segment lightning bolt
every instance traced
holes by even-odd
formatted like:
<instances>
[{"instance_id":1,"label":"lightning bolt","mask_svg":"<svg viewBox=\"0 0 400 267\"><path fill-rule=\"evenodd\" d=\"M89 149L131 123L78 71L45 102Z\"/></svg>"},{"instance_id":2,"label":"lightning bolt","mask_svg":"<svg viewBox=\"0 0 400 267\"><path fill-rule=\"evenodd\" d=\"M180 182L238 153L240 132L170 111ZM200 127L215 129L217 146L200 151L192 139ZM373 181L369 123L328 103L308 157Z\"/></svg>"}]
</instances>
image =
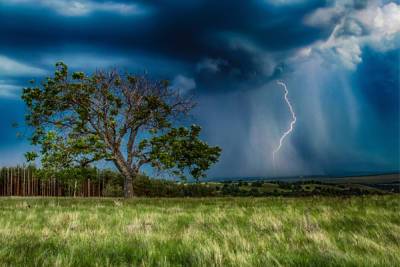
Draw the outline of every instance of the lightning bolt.
<instances>
[{"instance_id":1,"label":"lightning bolt","mask_svg":"<svg viewBox=\"0 0 400 267\"><path fill-rule=\"evenodd\" d=\"M275 159L276 155L280 150L286 137L292 132L297 119L294 110L288 97L289 92L286 85L283 81L277 81L277 84L281 86L284 90L284 98L287 105L290 111L292 118L290 125L288 130L284 132L279 141L279 145L277 147L273 152L273 158L274 168L275 166Z\"/></svg>"}]
</instances>

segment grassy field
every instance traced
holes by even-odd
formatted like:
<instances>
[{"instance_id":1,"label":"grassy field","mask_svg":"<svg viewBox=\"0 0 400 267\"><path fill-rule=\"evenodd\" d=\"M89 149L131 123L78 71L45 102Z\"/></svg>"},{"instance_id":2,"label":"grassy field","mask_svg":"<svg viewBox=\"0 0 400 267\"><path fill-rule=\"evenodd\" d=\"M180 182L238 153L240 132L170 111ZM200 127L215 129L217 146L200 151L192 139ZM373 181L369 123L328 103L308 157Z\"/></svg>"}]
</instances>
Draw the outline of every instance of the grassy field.
<instances>
[{"instance_id":1,"label":"grassy field","mask_svg":"<svg viewBox=\"0 0 400 267\"><path fill-rule=\"evenodd\" d=\"M114 199L74 199L0 198L0 266L192 266L400 266L400 197L396 195L342 198L319 197L299 198L243 198L203 199L136 199L127 201Z\"/></svg>"}]
</instances>

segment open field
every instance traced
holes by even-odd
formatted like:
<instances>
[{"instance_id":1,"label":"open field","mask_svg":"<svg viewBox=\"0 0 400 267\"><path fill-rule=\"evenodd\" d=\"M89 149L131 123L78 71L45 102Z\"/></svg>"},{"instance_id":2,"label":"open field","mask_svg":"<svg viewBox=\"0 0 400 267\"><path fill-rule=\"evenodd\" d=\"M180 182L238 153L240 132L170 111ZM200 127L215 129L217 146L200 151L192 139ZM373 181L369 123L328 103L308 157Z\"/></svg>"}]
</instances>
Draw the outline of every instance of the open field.
<instances>
[{"instance_id":1,"label":"open field","mask_svg":"<svg viewBox=\"0 0 400 267\"><path fill-rule=\"evenodd\" d=\"M399 183L400 181L400 173L393 173L389 174L374 175L364 176L359 176L337 177L331 177L324 180L325 182L334 183L341 183L345 182L345 183L366 184L376 184L395 183Z\"/></svg>"},{"instance_id":2,"label":"open field","mask_svg":"<svg viewBox=\"0 0 400 267\"><path fill-rule=\"evenodd\" d=\"M344 197L325 197L287 198L278 197L268 198L139 199L127 200L114 199L28 198L0 198L0 266L7 266L165 266L372 266L400 266L400 195Z\"/></svg>"}]
</instances>

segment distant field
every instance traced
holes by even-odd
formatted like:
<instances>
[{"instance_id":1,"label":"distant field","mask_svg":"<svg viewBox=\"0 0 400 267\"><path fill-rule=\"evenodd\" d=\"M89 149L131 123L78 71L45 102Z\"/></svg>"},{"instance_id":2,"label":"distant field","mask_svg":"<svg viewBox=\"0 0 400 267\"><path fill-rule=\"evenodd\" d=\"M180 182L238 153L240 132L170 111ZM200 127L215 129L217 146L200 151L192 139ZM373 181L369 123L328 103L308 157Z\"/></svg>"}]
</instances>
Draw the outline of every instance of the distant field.
<instances>
[{"instance_id":1,"label":"distant field","mask_svg":"<svg viewBox=\"0 0 400 267\"><path fill-rule=\"evenodd\" d=\"M261 198L157 199L136 199L127 201L115 199L0 198L0 266L212 266L400 266L400 195L375 195L342 198L328 197L286 198L279 197Z\"/></svg>"},{"instance_id":2,"label":"distant field","mask_svg":"<svg viewBox=\"0 0 400 267\"><path fill-rule=\"evenodd\" d=\"M367 176L356 176L342 177L334 178L334 177L323 180L324 182L341 183L347 183L368 184L374 184L395 183L399 183L400 181L400 173L394 173L392 174L373 175Z\"/></svg>"}]
</instances>

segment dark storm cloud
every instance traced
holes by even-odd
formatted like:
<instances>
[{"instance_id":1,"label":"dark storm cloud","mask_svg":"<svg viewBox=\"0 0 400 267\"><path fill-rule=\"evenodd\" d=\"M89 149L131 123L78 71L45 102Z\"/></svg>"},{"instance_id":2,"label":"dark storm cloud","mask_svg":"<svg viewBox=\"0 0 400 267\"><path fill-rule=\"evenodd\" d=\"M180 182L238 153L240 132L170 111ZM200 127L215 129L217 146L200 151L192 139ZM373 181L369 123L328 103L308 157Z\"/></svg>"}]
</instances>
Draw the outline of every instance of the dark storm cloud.
<instances>
[{"instance_id":1,"label":"dark storm cloud","mask_svg":"<svg viewBox=\"0 0 400 267\"><path fill-rule=\"evenodd\" d=\"M138 49L177 56L186 59L196 59L210 50L211 56L217 56L218 45L214 43L216 34L227 32L240 33L270 49L277 50L286 49L308 43L321 36L319 32L301 25L301 20L304 15L317 7L316 3L300 7L287 8L283 10L262 8L262 3L255 1L189 1L190 4L180 1L153 1L149 4L146 0L143 3L148 11L141 14L135 14L123 16L117 14L101 13L78 17L65 17L53 12L45 12L41 9L31 7L18 8L14 5L2 6L0 11L1 17L2 48L8 45L18 46L46 46L51 47L57 44L86 44L104 46L110 46L132 50Z\"/></svg>"},{"instance_id":2,"label":"dark storm cloud","mask_svg":"<svg viewBox=\"0 0 400 267\"><path fill-rule=\"evenodd\" d=\"M222 60L226 63L212 80L216 82L264 80L267 76L273 76L280 72L276 68L294 48L309 44L327 34L327 32L303 25L302 20L305 15L321 5L318 1L307 1L303 4L291 6L271 6L265 1L213 1L135 1L136 5L143 9L143 12L123 15L116 13L101 11L80 16L62 16L53 10L45 9L39 5L7 4L0 5L0 51L21 59L38 59L45 53L55 54L61 51L79 50L95 52L107 55L108 51L116 51L135 60L135 54L139 53L151 57L159 57L166 61L171 60L180 61L188 66L189 70L208 87L220 87L209 84L209 72L195 72L198 63L207 58ZM264 60L260 59L262 52L271 54ZM133 3L127 0L125 4ZM265 68L269 69L266 74Z\"/></svg>"}]
</instances>

